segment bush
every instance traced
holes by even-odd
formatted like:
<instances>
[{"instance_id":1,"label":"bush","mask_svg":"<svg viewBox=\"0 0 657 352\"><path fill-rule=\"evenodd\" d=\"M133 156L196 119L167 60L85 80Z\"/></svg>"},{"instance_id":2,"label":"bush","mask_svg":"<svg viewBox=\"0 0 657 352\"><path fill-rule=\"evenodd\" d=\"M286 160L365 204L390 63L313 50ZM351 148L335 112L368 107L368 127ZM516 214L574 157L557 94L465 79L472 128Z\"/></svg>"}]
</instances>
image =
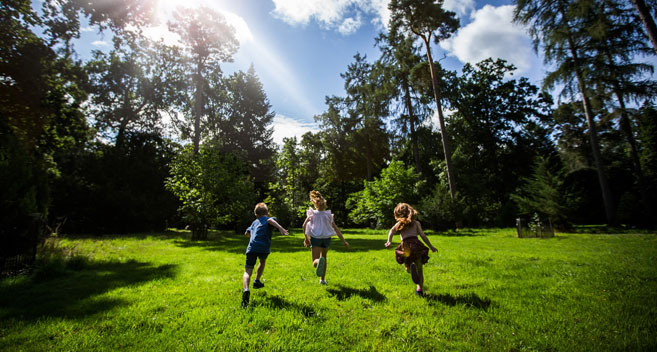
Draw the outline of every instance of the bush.
<instances>
[{"instance_id":1,"label":"bush","mask_svg":"<svg viewBox=\"0 0 657 352\"><path fill-rule=\"evenodd\" d=\"M431 194L421 200L419 210L420 220L425 223L425 227L435 230L444 230L453 228L462 221L461 214L463 213L464 203L462 199L458 196L454 199L451 197L448 186L442 183L438 183Z\"/></svg>"},{"instance_id":2,"label":"bush","mask_svg":"<svg viewBox=\"0 0 657 352\"><path fill-rule=\"evenodd\" d=\"M178 209L183 221L190 225L193 239L207 239L207 229L211 226L223 227L232 226L235 230L240 231L247 227L253 218L253 208L256 202L253 182L249 178L247 169L244 164L232 155L220 151L210 145L204 145L198 153L194 153L191 146L184 148L172 162L170 172L171 176L166 180L166 188L179 198L182 203Z\"/></svg>"},{"instance_id":3,"label":"bush","mask_svg":"<svg viewBox=\"0 0 657 352\"><path fill-rule=\"evenodd\" d=\"M347 208L352 209L349 215L350 219L357 224L366 224L372 227L380 228L394 225L393 209L399 202L414 203L418 198L421 185L420 176L415 171L413 167L408 168L400 161L393 161L386 169L382 170L380 177L371 182L365 181L363 190L352 194L347 201Z\"/></svg>"}]
</instances>

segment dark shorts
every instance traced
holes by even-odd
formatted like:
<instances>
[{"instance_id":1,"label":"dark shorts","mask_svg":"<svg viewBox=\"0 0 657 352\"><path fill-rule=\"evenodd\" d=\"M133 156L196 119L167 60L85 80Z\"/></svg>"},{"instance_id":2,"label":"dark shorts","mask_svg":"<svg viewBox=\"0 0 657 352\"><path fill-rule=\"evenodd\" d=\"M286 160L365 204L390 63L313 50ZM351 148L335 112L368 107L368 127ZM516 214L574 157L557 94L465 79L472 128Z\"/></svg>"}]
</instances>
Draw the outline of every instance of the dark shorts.
<instances>
[{"instance_id":1,"label":"dark shorts","mask_svg":"<svg viewBox=\"0 0 657 352\"><path fill-rule=\"evenodd\" d=\"M247 253L246 256L246 263L245 268L249 269L250 268L254 268L256 261L256 259L259 259L261 263L266 260L266 259L269 254L270 253Z\"/></svg>"},{"instance_id":2,"label":"dark shorts","mask_svg":"<svg viewBox=\"0 0 657 352\"><path fill-rule=\"evenodd\" d=\"M310 237L311 247L329 248L330 248L331 237L325 238L318 238Z\"/></svg>"}]
</instances>

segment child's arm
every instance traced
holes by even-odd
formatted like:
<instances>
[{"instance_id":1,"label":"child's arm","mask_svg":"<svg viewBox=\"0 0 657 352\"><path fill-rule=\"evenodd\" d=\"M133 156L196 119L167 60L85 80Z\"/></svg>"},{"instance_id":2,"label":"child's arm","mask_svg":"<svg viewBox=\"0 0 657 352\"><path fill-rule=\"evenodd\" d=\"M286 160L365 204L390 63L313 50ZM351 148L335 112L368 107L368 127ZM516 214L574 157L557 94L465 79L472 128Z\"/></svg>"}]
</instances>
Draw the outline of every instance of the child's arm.
<instances>
[{"instance_id":1,"label":"child's arm","mask_svg":"<svg viewBox=\"0 0 657 352\"><path fill-rule=\"evenodd\" d=\"M430 242L428 238L423 231L420 223L418 222L420 221L416 221L417 223L418 228L418 232L423 240L433 252L436 252L437 250Z\"/></svg>"},{"instance_id":2,"label":"child's arm","mask_svg":"<svg viewBox=\"0 0 657 352\"><path fill-rule=\"evenodd\" d=\"M341 239L345 247L348 249L350 248L348 243L346 241L341 233L341 232L333 220L331 224L331 225L334 230L339 238Z\"/></svg>"},{"instance_id":3,"label":"child's arm","mask_svg":"<svg viewBox=\"0 0 657 352\"><path fill-rule=\"evenodd\" d=\"M309 247L310 245L310 238L308 234L306 232L306 227L309 221L310 217L307 216L302 226L304 233L304 247Z\"/></svg>"},{"instance_id":4,"label":"child's arm","mask_svg":"<svg viewBox=\"0 0 657 352\"><path fill-rule=\"evenodd\" d=\"M267 221L269 225L273 226L278 229L281 234L284 235L288 235L288 231L285 229L272 218L269 218Z\"/></svg>"},{"instance_id":5,"label":"child's arm","mask_svg":"<svg viewBox=\"0 0 657 352\"><path fill-rule=\"evenodd\" d=\"M391 244L393 233L397 231L396 230L398 223L396 223L390 230L388 235L388 239L386 243L385 242L385 247L388 248L389 248L392 243Z\"/></svg>"},{"instance_id":6,"label":"child's arm","mask_svg":"<svg viewBox=\"0 0 657 352\"><path fill-rule=\"evenodd\" d=\"M245 235L245 236L250 238L250 234L251 235L249 230L247 229L244 235Z\"/></svg>"}]
</instances>

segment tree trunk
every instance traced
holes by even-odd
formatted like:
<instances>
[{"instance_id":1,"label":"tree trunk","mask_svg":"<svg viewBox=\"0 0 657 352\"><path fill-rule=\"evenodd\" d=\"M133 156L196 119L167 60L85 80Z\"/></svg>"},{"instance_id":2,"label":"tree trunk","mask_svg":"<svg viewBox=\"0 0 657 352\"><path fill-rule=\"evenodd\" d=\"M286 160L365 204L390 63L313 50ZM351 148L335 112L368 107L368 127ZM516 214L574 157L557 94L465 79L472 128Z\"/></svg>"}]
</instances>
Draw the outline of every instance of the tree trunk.
<instances>
[{"instance_id":1,"label":"tree trunk","mask_svg":"<svg viewBox=\"0 0 657 352\"><path fill-rule=\"evenodd\" d=\"M601 188L607 223L609 225L615 224L615 219L614 215L613 204L609 187L602 162L599 145L597 137L597 131L589 98L586 94L586 87L581 72L576 68L576 74L580 91L583 102L584 110L589 130L589 138ZM572 47L570 49L575 65L578 65L577 55Z\"/></svg>"},{"instance_id":2,"label":"tree trunk","mask_svg":"<svg viewBox=\"0 0 657 352\"><path fill-rule=\"evenodd\" d=\"M657 26L644 0L631 0L638 13L640 18L643 23L649 38L651 42L656 54L657 52Z\"/></svg>"},{"instance_id":3,"label":"tree trunk","mask_svg":"<svg viewBox=\"0 0 657 352\"><path fill-rule=\"evenodd\" d=\"M574 41L570 32L567 33L568 49L572 57L573 62L575 69L575 74L578 82L578 86L582 99L587 125L589 129L589 137L595 164L601 189L607 224L611 225L615 224L615 218L611 193L604 170L597 135L597 130L593 116L593 110L587 93L587 89L582 72L579 67L580 62ZM568 18L562 2L560 2L559 11L564 19Z\"/></svg>"},{"instance_id":4,"label":"tree trunk","mask_svg":"<svg viewBox=\"0 0 657 352\"><path fill-rule=\"evenodd\" d=\"M614 92L619 102L620 110L620 127L622 132L624 133L630 148L630 155L635 173L636 173L642 199L647 209L648 213L651 217L655 215L654 210L654 206L649 196L649 192L645 180L642 169L635 138L634 137L624 101L623 96L617 83L615 82Z\"/></svg>"},{"instance_id":5,"label":"tree trunk","mask_svg":"<svg viewBox=\"0 0 657 352\"><path fill-rule=\"evenodd\" d=\"M429 39L422 36L426 48L433 88L435 101L436 101L438 117L442 140L443 149L445 157L446 166L451 199L454 199L456 192L456 185L453 170L451 159L451 151L448 140L447 132L445 128L444 120L440 98L439 88L432 58Z\"/></svg>"},{"instance_id":6,"label":"tree trunk","mask_svg":"<svg viewBox=\"0 0 657 352\"><path fill-rule=\"evenodd\" d=\"M406 105L409 115L409 130L411 138L413 156L415 164L416 171L420 173L420 163L417 137L415 129L415 116L413 110L410 92L408 83L405 79L402 83L404 92Z\"/></svg>"},{"instance_id":7,"label":"tree trunk","mask_svg":"<svg viewBox=\"0 0 657 352\"><path fill-rule=\"evenodd\" d=\"M373 169L371 151L371 145L370 140L368 135L366 134L366 162L367 180L372 182L373 178Z\"/></svg>"},{"instance_id":8,"label":"tree trunk","mask_svg":"<svg viewBox=\"0 0 657 352\"><path fill-rule=\"evenodd\" d=\"M199 62L197 66L196 83L195 99L194 110L194 129L193 136L194 154L199 152L200 139L201 135L200 126L201 116L203 108L203 85L201 71L201 65Z\"/></svg>"}]
</instances>

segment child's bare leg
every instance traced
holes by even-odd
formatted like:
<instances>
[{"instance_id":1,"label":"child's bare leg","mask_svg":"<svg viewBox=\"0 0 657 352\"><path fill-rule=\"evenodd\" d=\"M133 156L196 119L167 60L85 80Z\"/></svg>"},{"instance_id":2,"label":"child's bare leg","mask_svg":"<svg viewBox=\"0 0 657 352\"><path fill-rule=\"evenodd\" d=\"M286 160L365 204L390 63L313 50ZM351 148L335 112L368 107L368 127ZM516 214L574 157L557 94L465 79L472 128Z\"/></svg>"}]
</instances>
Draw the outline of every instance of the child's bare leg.
<instances>
[{"instance_id":1,"label":"child's bare leg","mask_svg":"<svg viewBox=\"0 0 657 352\"><path fill-rule=\"evenodd\" d=\"M419 274L420 282L421 283L417 284L417 290L422 291L423 289L424 278L423 275L423 265L421 259L418 259L416 262L416 266L418 274Z\"/></svg>"},{"instance_id":2,"label":"child's bare leg","mask_svg":"<svg viewBox=\"0 0 657 352\"><path fill-rule=\"evenodd\" d=\"M266 259L262 259L264 260L260 260L258 266L256 270L256 280L260 281L260 279L264 271L265 266L266 262Z\"/></svg>"},{"instance_id":3,"label":"child's bare leg","mask_svg":"<svg viewBox=\"0 0 657 352\"><path fill-rule=\"evenodd\" d=\"M322 276L321 275L321 280L325 280L325 276L327 269L327 262L326 257L329 249L327 248L321 248L321 256L325 258L324 267L324 272Z\"/></svg>"},{"instance_id":4,"label":"child's bare leg","mask_svg":"<svg viewBox=\"0 0 657 352\"><path fill-rule=\"evenodd\" d=\"M312 247L311 249L313 262L313 266L316 267L317 267L319 260L320 257L322 252L322 248L320 247Z\"/></svg>"},{"instance_id":5,"label":"child's bare leg","mask_svg":"<svg viewBox=\"0 0 657 352\"><path fill-rule=\"evenodd\" d=\"M250 278L252 274L253 270L253 268L245 268L245 271L243 275L243 289L248 291L250 283Z\"/></svg>"}]
</instances>

